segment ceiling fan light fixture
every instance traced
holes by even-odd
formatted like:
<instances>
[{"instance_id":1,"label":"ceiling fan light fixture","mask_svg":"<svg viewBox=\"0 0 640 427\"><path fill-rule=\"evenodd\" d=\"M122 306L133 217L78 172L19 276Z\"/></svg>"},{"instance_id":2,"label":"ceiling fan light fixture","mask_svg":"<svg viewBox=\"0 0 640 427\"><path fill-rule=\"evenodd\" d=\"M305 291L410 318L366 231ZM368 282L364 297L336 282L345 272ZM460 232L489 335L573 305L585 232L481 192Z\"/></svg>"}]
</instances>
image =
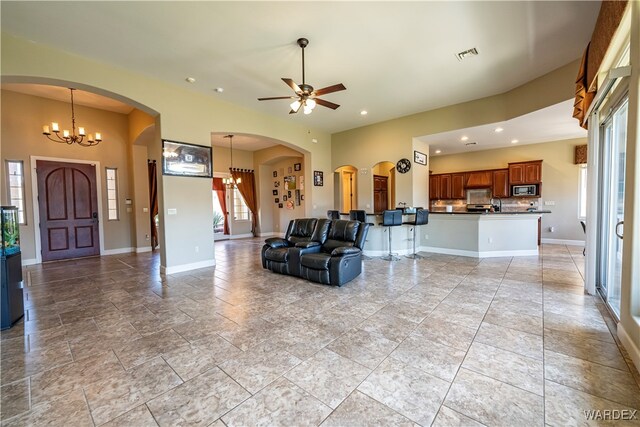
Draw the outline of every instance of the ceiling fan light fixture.
<instances>
[{"instance_id":1,"label":"ceiling fan light fixture","mask_svg":"<svg viewBox=\"0 0 640 427\"><path fill-rule=\"evenodd\" d=\"M290 107L292 110L297 112L301 105L301 104L300 100L296 100L290 104Z\"/></svg>"},{"instance_id":2,"label":"ceiling fan light fixture","mask_svg":"<svg viewBox=\"0 0 640 427\"><path fill-rule=\"evenodd\" d=\"M305 101L305 103L306 107L310 108L312 111L316 106L316 101L313 99L310 98Z\"/></svg>"},{"instance_id":3,"label":"ceiling fan light fixture","mask_svg":"<svg viewBox=\"0 0 640 427\"><path fill-rule=\"evenodd\" d=\"M305 115L312 114L310 113L314 110L313 109L307 106L304 106L304 107L303 111Z\"/></svg>"}]
</instances>

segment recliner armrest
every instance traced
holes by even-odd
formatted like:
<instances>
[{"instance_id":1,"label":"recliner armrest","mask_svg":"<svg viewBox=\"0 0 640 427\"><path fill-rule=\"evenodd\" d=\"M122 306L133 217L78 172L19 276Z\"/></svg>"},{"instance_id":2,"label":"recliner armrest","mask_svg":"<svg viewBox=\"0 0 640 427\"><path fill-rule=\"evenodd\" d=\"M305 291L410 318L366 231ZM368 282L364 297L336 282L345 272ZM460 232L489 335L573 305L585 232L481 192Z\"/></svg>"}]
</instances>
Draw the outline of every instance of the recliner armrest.
<instances>
[{"instance_id":1,"label":"recliner armrest","mask_svg":"<svg viewBox=\"0 0 640 427\"><path fill-rule=\"evenodd\" d=\"M290 246L288 241L286 240L281 238L273 237L274 238L269 238L265 240L265 244L271 247L272 248L277 248L288 247Z\"/></svg>"},{"instance_id":2,"label":"recliner armrest","mask_svg":"<svg viewBox=\"0 0 640 427\"><path fill-rule=\"evenodd\" d=\"M353 255L361 253L361 251L359 248L347 246L342 246L344 247L339 247L334 249L331 253L331 257L336 256Z\"/></svg>"},{"instance_id":3,"label":"recliner armrest","mask_svg":"<svg viewBox=\"0 0 640 427\"><path fill-rule=\"evenodd\" d=\"M314 241L310 241L306 242L299 242L295 244L295 247L298 248L309 248L318 246L322 245L318 242Z\"/></svg>"}]
</instances>

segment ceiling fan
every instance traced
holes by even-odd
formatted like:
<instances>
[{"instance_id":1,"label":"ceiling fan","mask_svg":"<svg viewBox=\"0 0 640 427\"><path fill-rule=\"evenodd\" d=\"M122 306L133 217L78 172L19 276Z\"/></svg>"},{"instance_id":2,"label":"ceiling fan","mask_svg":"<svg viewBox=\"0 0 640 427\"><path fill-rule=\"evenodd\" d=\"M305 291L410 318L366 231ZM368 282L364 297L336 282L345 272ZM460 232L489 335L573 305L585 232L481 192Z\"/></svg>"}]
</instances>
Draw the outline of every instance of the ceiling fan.
<instances>
[{"instance_id":1,"label":"ceiling fan","mask_svg":"<svg viewBox=\"0 0 640 427\"><path fill-rule=\"evenodd\" d=\"M310 85L306 84L305 79L305 67L304 50L309 42L306 38L298 38L297 43L302 50L302 85L297 85L291 78L281 78L295 93L295 96L272 97L264 98L258 98L259 101L285 99L296 99L290 105L291 109L289 114L296 114L302 106L304 114L310 114L317 104L336 110L340 105L316 97L323 95L339 91L346 90L346 87L341 83L316 90Z\"/></svg>"}]
</instances>

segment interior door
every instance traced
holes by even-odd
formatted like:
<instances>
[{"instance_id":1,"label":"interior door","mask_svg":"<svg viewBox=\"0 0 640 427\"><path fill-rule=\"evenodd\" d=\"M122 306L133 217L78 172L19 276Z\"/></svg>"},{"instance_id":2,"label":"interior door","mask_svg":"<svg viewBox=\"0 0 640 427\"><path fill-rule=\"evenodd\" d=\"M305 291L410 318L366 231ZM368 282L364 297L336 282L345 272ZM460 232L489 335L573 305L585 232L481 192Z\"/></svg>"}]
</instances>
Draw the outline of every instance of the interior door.
<instances>
[{"instance_id":1,"label":"interior door","mask_svg":"<svg viewBox=\"0 0 640 427\"><path fill-rule=\"evenodd\" d=\"M628 98L617 106L602 125L602 142L603 160L601 174L602 181L601 202L601 235L599 241L599 247L600 261L598 277L599 281L598 285L601 293L613 312L619 317L620 311L621 275L622 269L625 181L625 164L626 158Z\"/></svg>"},{"instance_id":2,"label":"interior door","mask_svg":"<svg viewBox=\"0 0 640 427\"><path fill-rule=\"evenodd\" d=\"M98 220L97 189L95 165L86 164L43 161L38 160L36 164L38 188L42 261L49 261L99 255L100 251Z\"/></svg>"},{"instance_id":3,"label":"interior door","mask_svg":"<svg viewBox=\"0 0 640 427\"><path fill-rule=\"evenodd\" d=\"M374 212L378 213L388 209L388 191L387 187L388 183L388 178L385 176L375 175L373 176L374 182Z\"/></svg>"}]
</instances>

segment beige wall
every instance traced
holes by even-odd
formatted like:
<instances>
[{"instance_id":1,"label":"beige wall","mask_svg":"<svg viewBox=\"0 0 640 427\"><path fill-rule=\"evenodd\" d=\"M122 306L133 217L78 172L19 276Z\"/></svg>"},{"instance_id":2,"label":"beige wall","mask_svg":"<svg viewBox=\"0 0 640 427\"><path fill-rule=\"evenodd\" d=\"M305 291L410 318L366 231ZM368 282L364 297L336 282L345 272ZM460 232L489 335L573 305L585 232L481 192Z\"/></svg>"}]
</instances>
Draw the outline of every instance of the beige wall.
<instances>
[{"instance_id":1,"label":"beige wall","mask_svg":"<svg viewBox=\"0 0 640 427\"><path fill-rule=\"evenodd\" d=\"M78 88L122 100L154 116L159 115L156 121L157 128L153 146L149 150L149 157L159 161L161 157L161 138L209 146L212 132L242 133L266 136L280 141L287 146L302 148L311 154L305 162L308 171L322 170L326 173L331 170L331 135L290 121L285 113L282 117L271 116L224 102L219 99L189 90L184 82L168 83L71 54L9 35L2 34L1 64L3 81L58 84L64 86L71 84ZM195 178L161 176L159 182L160 225L165 229L161 237L161 263L172 271L213 264L214 256L210 180ZM309 187L306 197L311 207L309 214L321 214L331 207L332 185L328 183L323 187ZM179 215L166 216L167 208L177 208ZM188 200L198 201L191 206L183 205Z\"/></svg>"},{"instance_id":2,"label":"beige wall","mask_svg":"<svg viewBox=\"0 0 640 427\"><path fill-rule=\"evenodd\" d=\"M1 94L2 116L2 149L3 171L5 160L23 160L25 169L25 196L27 225L21 227L22 252L24 260L36 259L36 229L34 222L34 211L32 187L32 172L36 165L31 163L31 156L65 159L95 161L100 163L100 184L102 191L102 220L104 244L105 251L132 248L136 239L132 237L132 214L127 212L125 202L127 198L133 199L130 182L127 143L129 135L128 119L126 115L76 105L75 109L78 123L89 132L101 131L104 139L97 147L83 147L76 145L59 144L48 140L42 133L42 126L53 121L59 122L62 129L70 129L70 108L68 103L51 100L29 95L3 90ZM114 167L118 169L119 209L120 219L116 221L107 221L105 167ZM3 172L1 190L3 204L8 201L4 174Z\"/></svg>"},{"instance_id":3,"label":"beige wall","mask_svg":"<svg viewBox=\"0 0 640 427\"><path fill-rule=\"evenodd\" d=\"M575 94L575 76L580 62L574 61L532 81L502 94L424 112L338 133L332 136L332 163L335 168L350 163L359 169L363 168L369 170L375 164L381 161L390 161L395 163L402 158L413 160L413 150L418 149L428 155L427 144L418 144L414 138L422 136L469 127L508 120L572 98ZM415 206L427 206L428 190L427 172L423 166L412 164L411 172L404 174L397 174L396 199ZM359 180L360 206L373 205L371 180Z\"/></svg>"},{"instance_id":4,"label":"beige wall","mask_svg":"<svg viewBox=\"0 0 640 427\"><path fill-rule=\"evenodd\" d=\"M573 164L575 146L586 144L586 138L510 147L501 149L478 151L467 153L438 156L432 156L430 168L434 173L442 173L489 169L507 168L509 162L513 162L543 159L541 209L551 210L552 214L544 214L542 222L542 237L549 239L574 240L584 241L585 237L579 224L578 213L579 167ZM556 204L552 206L544 205L544 201L552 201ZM555 232L551 233L548 228L554 226Z\"/></svg>"}]
</instances>

